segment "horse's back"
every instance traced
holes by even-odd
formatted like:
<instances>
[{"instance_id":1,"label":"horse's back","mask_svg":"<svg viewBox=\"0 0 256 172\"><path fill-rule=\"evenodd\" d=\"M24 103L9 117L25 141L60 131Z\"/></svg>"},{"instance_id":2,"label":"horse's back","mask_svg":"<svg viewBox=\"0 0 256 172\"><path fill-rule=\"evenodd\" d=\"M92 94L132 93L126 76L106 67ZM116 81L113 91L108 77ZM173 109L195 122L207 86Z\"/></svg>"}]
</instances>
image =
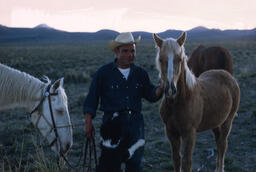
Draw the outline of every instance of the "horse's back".
<instances>
[{"instance_id":1,"label":"horse's back","mask_svg":"<svg viewBox=\"0 0 256 172\"><path fill-rule=\"evenodd\" d=\"M191 55L188 61L188 65L192 70L197 77L202 73L208 70L215 69L223 69L227 71L231 74L233 75L233 68L232 57L228 51L228 50L222 47L218 46L205 48L204 46L200 46L194 50Z\"/></svg>"},{"instance_id":2,"label":"horse's back","mask_svg":"<svg viewBox=\"0 0 256 172\"><path fill-rule=\"evenodd\" d=\"M204 59L204 68L205 70L214 69L223 69L227 71L231 74L233 75L233 68L232 57L228 51L228 50L222 47L216 46L218 47L210 47L206 49L203 51L202 56Z\"/></svg>"},{"instance_id":3,"label":"horse's back","mask_svg":"<svg viewBox=\"0 0 256 172\"><path fill-rule=\"evenodd\" d=\"M199 46L194 50L193 51L187 62L188 66L197 77L203 72L203 68L201 66L203 62L201 61L202 59L202 53L205 49L206 48L202 45Z\"/></svg>"},{"instance_id":4,"label":"horse's back","mask_svg":"<svg viewBox=\"0 0 256 172\"><path fill-rule=\"evenodd\" d=\"M198 79L201 89L201 95L203 99L204 105L204 120L208 122L201 122L202 126L199 127L199 131L203 131L210 128L207 127L215 128L214 125L220 124L224 122L230 114L233 117L236 112L237 112L240 101L240 89L238 84L235 78L231 74L224 70L210 70L201 74ZM209 121L212 121L212 124L209 125ZM208 120L211 119L212 117L212 120Z\"/></svg>"},{"instance_id":5,"label":"horse's back","mask_svg":"<svg viewBox=\"0 0 256 172\"><path fill-rule=\"evenodd\" d=\"M240 94L240 89L238 84L236 80L230 73L225 70L221 69L214 69L206 71L200 75L198 79L201 84L201 86L205 86L210 87L207 89L213 89L213 88L217 89L224 88L224 87L229 89L235 92L239 92Z\"/></svg>"}]
</instances>

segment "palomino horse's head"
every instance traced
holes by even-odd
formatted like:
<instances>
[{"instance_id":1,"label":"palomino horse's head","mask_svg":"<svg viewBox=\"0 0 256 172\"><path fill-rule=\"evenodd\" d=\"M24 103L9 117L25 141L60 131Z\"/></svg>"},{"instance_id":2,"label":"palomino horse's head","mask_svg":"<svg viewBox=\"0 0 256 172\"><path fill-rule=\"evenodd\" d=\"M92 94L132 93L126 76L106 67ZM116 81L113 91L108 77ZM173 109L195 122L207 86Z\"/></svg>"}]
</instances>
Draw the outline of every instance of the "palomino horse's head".
<instances>
[{"instance_id":1,"label":"palomino horse's head","mask_svg":"<svg viewBox=\"0 0 256 172\"><path fill-rule=\"evenodd\" d=\"M58 153L58 155L65 154L69 150L73 143L72 136L72 128L68 108L67 101L67 97L65 92L63 88L63 78L58 80L53 84L49 84L46 89L43 97L37 106L32 112L32 121L36 128L38 128L41 133L50 144L52 150Z\"/></svg>"},{"instance_id":2,"label":"palomino horse's head","mask_svg":"<svg viewBox=\"0 0 256 172\"><path fill-rule=\"evenodd\" d=\"M174 98L176 96L177 90L177 83L181 73L181 69L182 65L186 59L186 58L183 45L185 41L186 37L186 33L184 32L177 40L172 38L169 38L164 40L155 34L154 33L153 37L158 48L157 56L156 57L156 61L157 67L160 73L160 77L164 83L165 87L165 96L168 97L170 96Z\"/></svg>"}]
</instances>

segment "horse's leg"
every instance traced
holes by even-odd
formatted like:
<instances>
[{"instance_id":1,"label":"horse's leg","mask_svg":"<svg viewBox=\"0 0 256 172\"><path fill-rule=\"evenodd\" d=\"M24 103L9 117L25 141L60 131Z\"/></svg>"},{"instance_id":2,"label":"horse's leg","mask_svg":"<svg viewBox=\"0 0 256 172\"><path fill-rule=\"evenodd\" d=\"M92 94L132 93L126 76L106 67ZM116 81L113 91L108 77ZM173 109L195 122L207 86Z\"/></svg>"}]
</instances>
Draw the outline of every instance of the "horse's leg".
<instances>
[{"instance_id":1,"label":"horse's leg","mask_svg":"<svg viewBox=\"0 0 256 172\"><path fill-rule=\"evenodd\" d=\"M221 163L221 158L220 158L221 156L220 155L222 154L223 150L220 149L223 149L221 138L221 128L219 127L217 128L216 128L212 130L214 134L217 147L217 151L218 151L216 163L216 168L215 172L218 172L219 171L221 166L219 165L221 165L220 161Z\"/></svg>"},{"instance_id":2,"label":"horse's leg","mask_svg":"<svg viewBox=\"0 0 256 172\"><path fill-rule=\"evenodd\" d=\"M182 167L184 172L192 172L192 156L195 143L196 131L192 129L187 133L186 132L186 136L183 137L184 145L184 154L182 162Z\"/></svg>"},{"instance_id":3,"label":"horse's leg","mask_svg":"<svg viewBox=\"0 0 256 172\"><path fill-rule=\"evenodd\" d=\"M217 160L216 168L216 172L224 172L224 161L225 155L227 148L228 142L228 138L232 125L232 121L234 116L230 116L220 127L213 129L217 146L218 153Z\"/></svg>"},{"instance_id":4,"label":"horse's leg","mask_svg":"<svg viewBox=\"0 0 256 172\"><path fill-rule=\"evenodd\" d=\"M174 163L174 171L176 172L180 172L181 170L181 152L180 154L181 146L181 136L177 135L179 134L173 133L170 131L166 130L167 135L170 142L171 142L172 156Z\"/></svg>"}]
</instances>

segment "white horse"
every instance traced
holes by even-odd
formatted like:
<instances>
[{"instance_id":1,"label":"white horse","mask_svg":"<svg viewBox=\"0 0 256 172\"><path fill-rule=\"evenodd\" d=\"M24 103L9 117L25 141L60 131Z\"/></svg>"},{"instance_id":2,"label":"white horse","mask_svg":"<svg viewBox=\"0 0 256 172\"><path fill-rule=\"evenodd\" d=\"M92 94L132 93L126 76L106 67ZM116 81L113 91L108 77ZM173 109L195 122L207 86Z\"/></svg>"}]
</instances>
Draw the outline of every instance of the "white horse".
<instances>
[{"instance_id":1,"label":"white horse","mask_svg":"<svg viewBox=\"0 0 256 172\"><path fill-rule=\"evenodd\" d=\"M72 136L72 128L68 108L67 101L67 97L65 92L63 88L63 77L52 84L51 82L46 76L47 84L34 77L28 74L9 67L2 64L0 64L0 111L5 110L20 108L25 108L27 112L30 112L32 124L38 129L43 136L50 143L51 149L59 155L64 154L69 150L73 143Z\"/></svg>"}]
</instances>

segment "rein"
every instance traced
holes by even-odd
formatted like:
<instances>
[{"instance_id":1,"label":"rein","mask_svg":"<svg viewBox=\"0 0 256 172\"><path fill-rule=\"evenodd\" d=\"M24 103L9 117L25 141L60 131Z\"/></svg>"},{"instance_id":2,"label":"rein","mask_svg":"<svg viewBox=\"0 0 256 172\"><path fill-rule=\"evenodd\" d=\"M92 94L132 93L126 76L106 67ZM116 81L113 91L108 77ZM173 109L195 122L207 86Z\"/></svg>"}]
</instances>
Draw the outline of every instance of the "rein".
<instances>
[{"instance_id":1,"label":"rein","mask_svg":"<svg viewBox=\"0 0 256 172\"><path fill-rule=\"evenodd\" d=\"M83 172L85 172L85 167L86 163L88 148L89 146L89 162L87 167L87 171L86 172L91 172L92 170L92 152L94 156L95 157L93 157L95 161L95 168L97 165L97 159L96 146L94 137L91 139L87 138L84 143L82 149L84 149L80 151L82 152L80 155L78 162L77 161L76 165L71 165L70 163L65 156L61 153L63 155L61 155L63 159L67 164L69 168L74 169L78 167L81 161L82 157L83 154L84 156L83 163L82 168L83 166ZM60 165L57 162L58 166Z\"/></svg>"},{"instance_id":2,"label":"rein","mask_svg":"<svg viewBox=\"0 0 256 172\"><path fill-rule=\"evenodd\" d=\"M92 157L92 153L94 153L95 166L97 166L97 160L96 149L95 140L93 136L92 139L87 138L86 141L86 145L84 151L84 155L83 168L83 172L85 171L85 167L84 169L85 166L87 154L88 145L89 143L89 163L87 168L87 172L88 172L92 171L91 166Z\"/></svg>"}]
</instances>

